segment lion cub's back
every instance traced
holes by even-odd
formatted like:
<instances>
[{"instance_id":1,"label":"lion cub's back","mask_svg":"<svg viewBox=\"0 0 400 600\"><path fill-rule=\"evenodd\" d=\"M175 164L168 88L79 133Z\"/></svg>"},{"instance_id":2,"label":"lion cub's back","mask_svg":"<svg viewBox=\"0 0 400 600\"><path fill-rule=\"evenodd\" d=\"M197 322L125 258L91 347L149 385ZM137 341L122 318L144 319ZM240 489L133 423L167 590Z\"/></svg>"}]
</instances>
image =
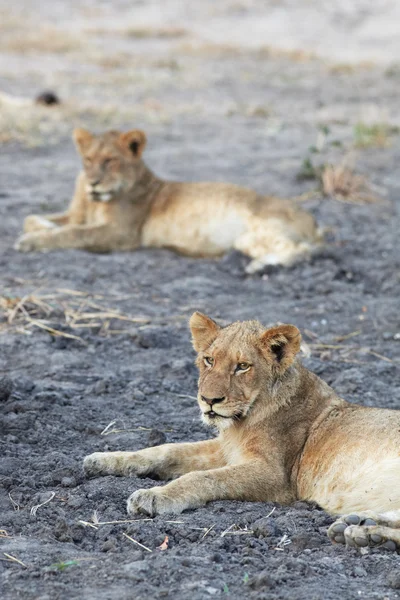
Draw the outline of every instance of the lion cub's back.
<instances>
[{"instance_id":1,"label":"lion cub's back","mask_svg":"<svg viewBox=\"0 0 400 600\"><path fill-rule=\"evenodd\" d=\"M164 186L154 202L148 218L142 230L142 246L170 247L184 254L203 256L213 256L222 254L232 247L237 237L245 231L249 214L253 213L257 197L256 192L234 185L222 183L171 183Z\"/></svg>"}]
</instances>

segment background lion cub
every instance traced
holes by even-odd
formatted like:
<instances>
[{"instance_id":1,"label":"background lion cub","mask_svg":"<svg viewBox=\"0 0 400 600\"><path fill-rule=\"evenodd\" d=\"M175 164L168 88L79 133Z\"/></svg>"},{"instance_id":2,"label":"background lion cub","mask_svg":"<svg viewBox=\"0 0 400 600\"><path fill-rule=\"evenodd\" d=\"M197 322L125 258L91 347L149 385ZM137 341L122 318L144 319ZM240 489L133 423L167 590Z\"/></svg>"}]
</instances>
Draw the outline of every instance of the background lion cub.
<instances>
[{"instance_id":1,"label":"background lion cub","mask_svg":"<svg viewBox=\"0 0 400 600\"><path fill-rule=\"evenodd\" d=\"M146 142L146 135L139 129L123 133L112 131L97 136L83 129L75 129L74 139L83 162L83 170L77 178L75 193L67 213L41 216L32 215L27 217L24 224L24 233L17 242L16 248L21 251L46 250L58 248L80 248L93 251L132 250L141 246L167 247L189 256L218 256L232 248L242 251L254 260L248 265L248 272L253 272L269 264L287 265L312 251L322 240L312 216L288 201L259 196L254 191L226 183L174 183L161 180L148 169L141 158Z\"/></svg>"},{"instance_id":2,"label":"background lion cub","mask_svg":"<svg viewBox=\"0 0 400 600\"><path fill-rule=\"evenodd\" d=\"M330 527L329 534L333 541L361 546L386 544L392 550L400 546L400 503L400 412L362 407L340 399L325 382L302 366L296 359L301 339L300 331L293 325L282 325L267 330L257 321L237 322L221 329L215 321L200 313L193 313L190 323L199 371L198 402L204 423L218 428L219 436L215 439L195 443L167 444L134 452L115 452L95 453L85 458L84 467L88 475L121 475L156 476L162 479L176 479L166 485L135 491L128 500L128 512L145 514L176 513L203 505L209 501L227 499L289 503L297 499L314 501L333 514L354 513L340 519Z\"/></svg>"}]
</instances>

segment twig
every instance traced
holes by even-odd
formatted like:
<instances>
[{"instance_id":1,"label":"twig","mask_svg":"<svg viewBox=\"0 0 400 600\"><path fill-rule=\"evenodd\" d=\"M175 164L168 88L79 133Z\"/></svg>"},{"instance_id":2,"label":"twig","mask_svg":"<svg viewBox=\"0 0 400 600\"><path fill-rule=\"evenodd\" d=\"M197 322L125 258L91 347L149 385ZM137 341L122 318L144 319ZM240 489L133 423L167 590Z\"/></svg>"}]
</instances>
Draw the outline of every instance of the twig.
<instances>
[{"instance_id":1,"label":"twig","mask_svg":"<svg viewBox=\"0 0 400 600\"><path fill-rule=\"evenodd\" d=\"M101 431L100 435L106 435L108 431L117 421L118 420L113 420Z\"/></svg>"},{"instance_id":2,"label":"twig","mask_svg":"<svg viewBox=\"0 0 400 600\"><path fill-rule=\"evenodd\" d=\"M215 526L215 524L214 524L208 528L204 534L201 539L203 540L210 532Z\"/></svg>"},{"instance_id":3,"label":"twig","mask_svg":"<svg viewBox=\"0 0 400 600\"><path fill-rule=\"evenodd\" d=\"M221 533L221 537L225 537L227 535L237 535L248 534L252 534L255 533L251 530L243 529L239 529L235 531L232 531L232 528L238 526L235 524L233 524L223 532Z\"/></svg>"},{"instance_id":4,"label":"twig","mask_svg":"<svg viewBox=\"0 0 400 600\"><path fill-rule=\"evenodd\" d=\"M344 341L353 337L355 337L362 333L362 330L357 330L342 336L338 336L335 338L335 341L340 342Z\"/></svg>"},{"instance_id":5,"label":"twig","mask_svg":"<svg viewBox=\"0 0 400 600\"><path fill-rule=\"evenodd\" d=\"M88 343L80 337L75 335L62 332L51 327L47 325L40 321L33 319L28 316L27 319L31 324L45 330L51 334L55 336L63 337L76 340L84 344L84 345L88 345Z\"/></svg>"},{"instance_id":6,"label":"twig","mask_svg":"<svg viewBox=\"0 0 400 600\"><path fill-rule=\"evenodd\" d=\"M20 510L20 506L12 497L10 491L8 495L11 502L15 511L19 511Z\"/></svg>"},{"instance_id":7,"label":"twig","mask_svg":"<svg viewBox=\"0 0 400 600\"><path fill-rule=\"evenodd\" d=\"M8 562L14 562L20 565L25 568L27 568L27 565L20 560L13 556L5 552L3 552L3 554L6 558L7 563ZM5 559L1 559L4 560L5 560Z\"/></svg>"},{"instance_id":8,"label":"twig","mask_svg":"<svg viewBox=\"0 0 400 600\"><path fill-rule=\"evenodd\" d=\"M40 504L33 506L30 511L31 516L36 516L37 510L41 507L45 505L51 501L55 496L56 495L55 492L51 492L51 494L49 498L47 500Z\"/></svg>"},{"instance_id":9,"label":"twig","mask_svg":"<svg viewBox=\"0 0 400 600\"><path fill-rule=\"evenodd\" d=\"M273 507L272 510L263 518L267 518L269 517L275 512L276 508L277 507Z\"/></svg>"},{"instance_id":10,"label":"twig","mask_svg":"<svg viewBox=\"0 0 400 600\"><path fill-rule=\"evenodd\" d=\"M140 522L149 521L153 521L153 519L149 518L145 518L145 519L125 520L121 520L111 521L105 522L99 521L95 524L100 526L102 525L115 524L122 524Z\"/></svg>"},{"instance_id":11,"label":"twig","mask_svg":"<svg viewBox=\"0 0 400 600\"><path fill-rule=\"evenodd\" d=\"M124 429L113 429L109 430L104 433L103 432L99 435L106 435L123 433L127 433L141 431L152 431L152 428L142 427L144 426L140 426L136 428ZM171 432L174 430L172 429L164 429L158 431L165 432Z\"/></svg>"},{"instance_id":12,"label":"twig","mask_svg":"<svg viewBox=\"0 0 400 600\"><path fill-rule=\"evenodd\" d=\"M152 553L152 550L142 544L124 532L123 531L123 535L132 542L134 543L145 550L151 553Z\"/></svg>"},{"instance_id":13,"label":"twig","mask_svg":"<svg viewBox=\"0 0 400 600\"><path fill-rule=\"evenodd\" d=\"M89 521L80 520L77 522L85 526L89 526L97 530L99 526L113 524L126 524L131 523L148 521L152 521L152 518L138 519L134 519L107 521L106 522L100 521L98 519L97 511L93 511L92 520L88 522Z\"/></svg>"},{"instance_id":14,"label":"twig","mask_svg":"<svg viewBox=\"0 0 400 600\"><path fill-rule=\"evenodd\" d=\"M391 359L372 350L369 350L368 353L380 359L390 363L393 363L398 362Z\"/></svg>"},{"instance_id":15,"label":"twig","mask_svg":"<svg viewBox=\"0 0 400 600\"><path fill-rule=\"evenodd\" d=\"M284 534L280 540L277 545L274 549L281 551L283 551L284 547L290 544L291 544L291 540L288 538L287 534Z\"/></svg>"},{"instance_id":16,"label":"twig","mask_svg":"<svg viewBox=\"0 0 400 600\"><path fill-rule=\"evenodd\" d=\"M85 526L88 526L96 530L98 530L98 527L92 523L87 521L82 520L78 520L78 524L79 523Z\"/></svg>"}]
</instances>

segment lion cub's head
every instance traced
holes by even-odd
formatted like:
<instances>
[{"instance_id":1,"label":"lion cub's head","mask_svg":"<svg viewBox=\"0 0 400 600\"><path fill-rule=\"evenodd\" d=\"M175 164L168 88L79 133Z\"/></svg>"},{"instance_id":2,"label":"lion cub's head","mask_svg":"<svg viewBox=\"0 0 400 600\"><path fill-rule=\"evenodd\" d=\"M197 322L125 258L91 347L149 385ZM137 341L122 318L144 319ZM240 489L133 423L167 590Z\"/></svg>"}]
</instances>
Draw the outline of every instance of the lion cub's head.
<instances>
[{"instance_id":1,"label":"lion cub's head","mask_svg":"<svg viewBox=\"0 0 400 600\"><path fill-rule=\"evenodd\" d=\"M282 379L294 361L300 348L301 334L294 325L281 325L266 330L258 321L236 322L226 327L220 327L215 321L196 311L190 319L193 346L198 353L197 364L200 372L198 398L203 420L207 424L213 425L220 429L224 429L245 418L258 402L267 402L277 381Z\"/></svg>"},{"instance_id":2,"label":"lion cub's head","mask_svg":"<svg viewBox=\"0 0 400 600\"><path fill-rule=\"evenodd\" d=\"M110 202L117 194L134 186L142 164L140 159L146 144L146 137L143 131L133 130L126 133L111 131L99 135L95 135L84 129L74 129L73 137L78 150L82 158L83 166L87 180L87 192L92 201Z\"/></svg>"}]
</instances>

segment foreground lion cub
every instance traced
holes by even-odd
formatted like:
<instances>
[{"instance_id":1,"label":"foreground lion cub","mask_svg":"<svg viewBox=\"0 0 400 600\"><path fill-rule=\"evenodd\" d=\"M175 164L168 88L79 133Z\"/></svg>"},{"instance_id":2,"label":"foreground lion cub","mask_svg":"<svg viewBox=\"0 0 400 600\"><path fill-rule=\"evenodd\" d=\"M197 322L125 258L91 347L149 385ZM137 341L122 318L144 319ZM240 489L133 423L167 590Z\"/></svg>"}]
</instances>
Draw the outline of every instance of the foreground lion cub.
<instances>
[{"instance_id":1,"label":"foreground lion cub","mask_svg":"<svg viewBox=\"0 0 400 600\"><path fill-rule=\"evenodd\" d=\"M384 545L393 550L400 546L400 503L400 411L360 407L340 399L330 387L296 360L301 338L299 330L293 325L282 325L267 330L257 321L239 322L221 328L210 318L197 312L190 319L194 348L198 353L197 364L200 371L198 401L204 422L217 428L220 434L216 439L193 443L167 444L134 452L115 452L95 453L85 457L84 468L88 475L121 475L156 476L162 479L176 479L167 485L137 490L128 498L128 512L132 514L139 512L152 516L163 513L176 513L203 505L210 501L226 499L290 503L297 499L315 502L332 514L355 513L341 518L331 526L328 533L332 541L359 546Z\"/></svg>"},{"instance_id":2,"label":"foreground lion cub","mask_svg":"<svg viewBox=\"0 0 400 600\"><path fill-rule=\"evenodd\" d=\"M74 134L75 143L83 161L83 170L77 178L75 194L67 213L41 216L32 215L27 217L24 224L25 234L17 241L16 249L24 251L64 248L79 248L94 251L131 250L141 247L167 247L189 256L219 256L233 247L254 258L247 269L250 273L270 264L288 265L300 257L308 254L322 241L312 216L289 202L260 196L248 189L225 183L174 183L161 180L148 169L141 158L146 142L145 134L138 130L122 133L111 131L97 136L83 129L75 129Z\"/></svg>"}]
</instances>

